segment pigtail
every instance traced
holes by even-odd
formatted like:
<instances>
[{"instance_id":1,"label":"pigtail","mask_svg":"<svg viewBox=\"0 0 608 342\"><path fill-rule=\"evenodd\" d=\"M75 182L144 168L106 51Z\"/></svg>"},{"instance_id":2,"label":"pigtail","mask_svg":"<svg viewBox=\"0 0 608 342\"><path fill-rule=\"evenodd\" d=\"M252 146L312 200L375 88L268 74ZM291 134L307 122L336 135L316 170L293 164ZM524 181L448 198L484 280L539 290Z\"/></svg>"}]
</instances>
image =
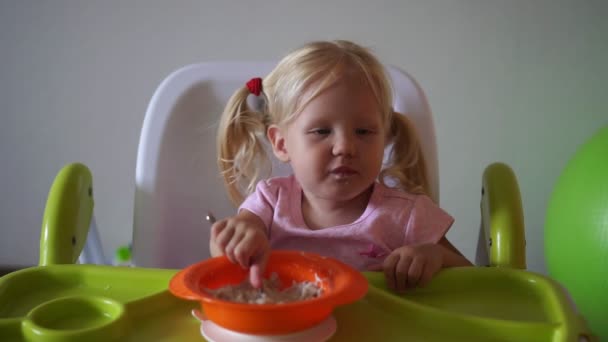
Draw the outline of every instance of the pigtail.
<instances>
[{"instance_id":1,"label":"pigtail","mask_svg":"<svg viewBox=\"0 0 608 342\"><path fill-rule=\"evenodd\" d=\"M220 120L217 139L218 166L231 201L238 206L243 200L246 195L253 192L262 170L270 163L263 143L268 123L265 107L260 111L251 110L247 103L247 98L250 92L246 86L235 92L228 102ZM265 98L265 94L261 94Z\"/></svg>"},{"instance_id":2,"label":"pigtail","mask_svg":"<svg viewBox=\"0 0 608 342\"><path fill-rule=\"evenodd\" d=\"M430 194L430 189L427 174L426 165L420 143L415 128L411 122L406 116L399 113L393 112L391 116L390 129L390 134L389 138L393 145L392 149L389 156L387 165L380 175L380 180L385 184L386 180L390 179L397 182L399 187L404 190L414 193Z\"/></svg>"}]
</instances>

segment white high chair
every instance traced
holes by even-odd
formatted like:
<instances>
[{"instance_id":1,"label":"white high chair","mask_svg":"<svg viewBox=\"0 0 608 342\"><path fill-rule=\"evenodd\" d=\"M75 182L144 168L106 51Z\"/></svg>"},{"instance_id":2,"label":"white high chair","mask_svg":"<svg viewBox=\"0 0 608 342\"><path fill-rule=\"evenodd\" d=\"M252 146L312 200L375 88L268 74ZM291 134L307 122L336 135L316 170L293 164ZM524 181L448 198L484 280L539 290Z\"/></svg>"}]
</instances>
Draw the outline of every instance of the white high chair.
<instances>
[{"instance_id":1,"label":"white high chair","mask_svg":"<svg viewBox=\"0 0 608 342\"><path fill-rule=\"evenodd\" d=\"M210 212L217 218L233 215L237 210L229 200L218 171L216 160L216 129L224 106L235 90L253 77L264 77L274 67L274 63L204 63L187 66L172 73L158 87L149 104L143 124L137 156L132 251L132 263L138 267L180 268L209 257L210 224L205 219ZM103 254L92 212L92 177L85 165L67 165L57 177L49 195L42 232L40 264L73 263L80 254L80 263L108 263ZM483 175L481 224L476 258L478 264L525 268L525 249L523 215L519 190L514 174L507 165L496 163L487 167ZM416 81L404 71L389 65L387 71L393 86L394 110L409 117L418 131L427 168L431 197L439 204L439 183L437 149L432 114L424 93ZM289 174L290 168L273 158L273 176ZM250 96L254 106L256 97Z\"/></svg>"}]
</instances>

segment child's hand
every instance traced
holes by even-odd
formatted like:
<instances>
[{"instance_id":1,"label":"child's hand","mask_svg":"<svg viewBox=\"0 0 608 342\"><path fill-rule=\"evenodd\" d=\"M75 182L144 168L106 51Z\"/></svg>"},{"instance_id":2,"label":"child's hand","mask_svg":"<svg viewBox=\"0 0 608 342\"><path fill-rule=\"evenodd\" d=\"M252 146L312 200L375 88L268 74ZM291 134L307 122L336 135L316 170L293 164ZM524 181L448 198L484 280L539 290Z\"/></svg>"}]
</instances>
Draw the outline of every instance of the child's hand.
<instances>
[{"instance_id":1,"label":"child's hand","mask_svg":"<svg viewBox=\"0 0 608 342\"><path fill-rule=\"evenodd\" d=\"M250 268L250 281L255 288L260 287L262 282L262 276L270 251L268 240L265 231L265 227L259 218L250 213L246 213L218 221L212 225L211 232L211 245L215 245L220 255L225 255L232 263L237 263L244 268Z\"/></svg>"},{"instance_id":2,"label":"child's hand","mask_svg":"<svg viewBox=\"0 0 608 342\"><path fill-rule=\"evenodd\" d=\"M395 250L384 259L383 267L387 283L390 288L398 292L402 292L409 288L426 285L431 279L443 266L443 247L437 244L425 244L414 246L404 246Z\"/></svg>"}]
</instances>

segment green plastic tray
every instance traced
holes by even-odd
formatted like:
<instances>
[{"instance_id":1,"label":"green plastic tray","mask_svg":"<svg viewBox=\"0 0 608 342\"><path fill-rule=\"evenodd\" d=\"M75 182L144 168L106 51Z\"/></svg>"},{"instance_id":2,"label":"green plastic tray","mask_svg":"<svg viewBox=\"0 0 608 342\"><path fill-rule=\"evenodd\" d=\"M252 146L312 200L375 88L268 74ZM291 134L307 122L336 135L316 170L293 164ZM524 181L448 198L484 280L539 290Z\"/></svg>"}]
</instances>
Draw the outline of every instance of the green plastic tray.
<instances>
[{"instance_id":1,"label":"green plastic tray","mask_svg":"<svg viewBox=\"0 0 608 342\"><path fill-rule=\"evenodd\" d=\"M559 286L548 278L522 270L491 268L462 268L443 270L426 288L409 291L406 295L398 296L385 289L383 274L365 273L371 286L367 295L355 303L337 308L334 313L339 328L330 341L483 341L576 341L581 335L593 340L582 318L576 314ZM198 303L186 301L173 297L167 290L169 280L178 271L168 270L87 265L54 265L34 267L18 271L0 278L0 341L205 341L200 332L200 323L191 316L191 309L199 307Z\"/></svg>"}]
</instances>

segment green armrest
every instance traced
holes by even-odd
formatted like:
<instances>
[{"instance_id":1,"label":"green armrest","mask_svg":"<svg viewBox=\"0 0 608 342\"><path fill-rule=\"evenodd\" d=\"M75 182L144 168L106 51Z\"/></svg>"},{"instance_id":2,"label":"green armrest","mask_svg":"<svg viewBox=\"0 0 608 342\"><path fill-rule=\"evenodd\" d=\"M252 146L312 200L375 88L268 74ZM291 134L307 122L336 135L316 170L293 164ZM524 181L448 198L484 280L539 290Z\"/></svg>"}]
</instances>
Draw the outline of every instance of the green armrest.
<instances>
[{"instance_id":1,"label":"green armrest","mask_svg":"<svg viewBox=\"0 0 608 342\"><path fill-rule=\"evenodd\" d=\"M523 212L519 187L514 173L510 167L503 163L493 163L486 168L483 174L483 181L481 204L482 228L485 239L490 266L499 267L508 267L522 269L526 269L525 238L525 229Z\"/></svg>"},{"instance_id":2,"label":"green armrest","mask_svg":"<svg viewBox=\"0 0 608 342\"><path fill-rule=\"evenodd\" d=\"M85 244L93 211L92 174L85 165L78 163L72 163L63 167L55 178L48 195L43 219L40 243L40 255L39 264L43 266L57 264L71 264L76 262Z\"/></svg>"}]
</instances>

